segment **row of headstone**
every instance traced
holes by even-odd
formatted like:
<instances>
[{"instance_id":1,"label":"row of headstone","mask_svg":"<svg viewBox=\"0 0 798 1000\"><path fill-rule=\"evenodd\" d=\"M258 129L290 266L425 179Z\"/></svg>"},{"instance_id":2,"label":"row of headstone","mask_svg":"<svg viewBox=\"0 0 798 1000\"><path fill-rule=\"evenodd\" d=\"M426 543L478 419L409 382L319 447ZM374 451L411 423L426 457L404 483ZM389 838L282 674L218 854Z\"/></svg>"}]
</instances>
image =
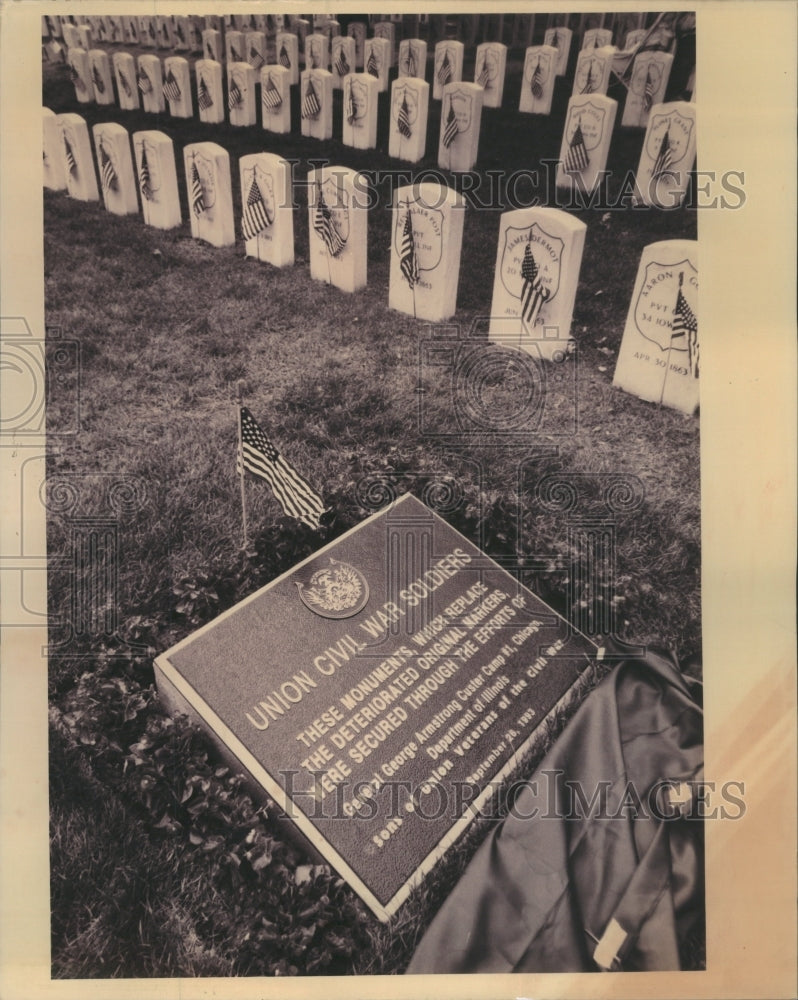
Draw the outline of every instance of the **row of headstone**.
<instances>
[{"instance_id":1,"label":"row of headstone","mask_svg":"<svg viewBox=\"0 0 798 1000\"><path fill-rule=\"evenodd\" d=\"M547 361L559 361L572 351L571 325L587 226L574 216L557 208L535 207L501 214L491 305L489 339ZM643 257L616 370L615 384L645 398L692 413L698 403L697 272L694 244L679 242L649 246ZM172 139L157 130L134 133L132 157L128 132L116 123L99 123L92 128L100 185L98 189L87 123L77 114L56 115L44 108L44 182L49 188L66 189L70 196L85 201L102 199L108 212L134 215L138 210L137 186L146 225L170 229L182 222ZM389 306L423 321L442 322L456 311L465 208L464 196L440 183L416 183L396 190L391 228ZM367 178L348 168L337 166L312 169L307 177L311 277L354 293L367 284ZM294 263L293 217L290 164L275 154L256 152L239 160L242 205L240 225L247 255L283 268ZM192 237L218 247L233 245L236 240L229 153L215 142L187 144L183 156Z\"/></svg>"}]
</instances>

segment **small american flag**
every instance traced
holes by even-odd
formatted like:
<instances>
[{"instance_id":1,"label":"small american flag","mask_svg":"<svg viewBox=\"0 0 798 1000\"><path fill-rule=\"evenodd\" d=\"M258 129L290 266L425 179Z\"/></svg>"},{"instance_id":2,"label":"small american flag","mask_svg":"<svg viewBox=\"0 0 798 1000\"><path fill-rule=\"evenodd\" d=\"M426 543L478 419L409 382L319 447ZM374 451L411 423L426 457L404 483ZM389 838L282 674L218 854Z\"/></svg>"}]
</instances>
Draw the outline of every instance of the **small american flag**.
<instances>
[{"instance_id":1,"label":"small american flag","mask_svg":"<svg viewBox=\"0 0 798 1000\"><path fill-rule=\"evenodd\" d=\"M666 131L660 144L657 156L652 169L652 179L658 179L670 171L672 165L673 157L671 145L669 137L669 130Z\"/></svg>"},{"instance_id":2,"label":"small american flag","mask_svg":"<svg viewBox=\"0 0 798 1000\"><path fill-rule=\"evenodd\" d=\"M199 173L195 162L192 162L190 177L190 197L192 210L198 219L205 213L206 209L203 190Z\"/></svg>"},{"instance_id":3,"label":"small american flag","mask_svg":"<svg viewBox=\"0 0 798 1000\"><path fill-rule=\"evenodd\" d=\"M168 25L166 21L164 21L161 27L164 42L167 43L169 42L169 32Z\"/></svg>"},{"instance_id":4,"label":"small american flag","mask_svg":"<svg viewBox=\"0 0 798 1000\"><path fill-rule=\"evenodd\" d=\"M132 40L137 40L137 30L134 19L131 17L129 20L129 30Z\"/></svg>"},{"instance_id":5,"label":"small american flag","mask_svg":"<svg viewBox=\"0 0 798 1000\"><path fill-rule=\"evenodd\" d=\"M334 224L330 210L325 201L322 190L321 182L317 186L317 201L313 224L314 230L324 242L330 255L335 257L342 251L346 244Z\"/></svg>"},{"instance_id":6,"label":"small american flag","mask_svg":"<svg viewBox=\"0 0 798 1000\"><path fill-rule=\"evenodd\" d=\"M291 62L288 53L284 44L282 43L278 59L279 64L285 68L291 68Z\"/></svg>"},{"instance_id":7,"label":"small american flag","mask_svg":"<svg viewBox=\"0 0 798 1000\"><path fill-rule=\"evenodd\" d=\"M96 65L92 65L92 76L95 87L98 93L103 94L105 91L105 85Z\"/></svg>"},{"instance_id":8,"label":"small american flag","mask_svg":"<svg viewBox=\"0 0 798 1000\"><path fill-rule=\"evenodd\" d=\"M584 136L581 127L581 122L578 122L566 153L564 168L567 173L576 173L580 172L586 168L590 162L584 140Z\"/></svg>"},{"instance_id":9,"label":"small american flag","mask_svg":"<svg viewBox=\"0 0 798 1000\"><path fill-rule=\"evenodd\" d=\"M543 74L542 72L540 58L538 58L537 63L531 77L531 81L530 85L533 96L536 100L540 100L543 95L542 78Z\"/></svg>"},{"instance_id":10,"label":"small american flag","mask_svg":"<svg viewBox=\"0 0 798 1000\"><path fill-rule=\"evenodd\" d=\"M406 75L413 77L416 77L416 56L412 44L408 44L407 49L407 54L405 63Z\"/></svg>"},{"instance_id":11,"label":"small american flag","mask_svg":"<svg viewBox=\"0 0 798 1000\"><path fill-rule=\"evenodd\" d=\"M169 101L180 101L182 96L181 90L171 68L170 68L164 83L163 90L165 98Z\"/></svg>"},{"instance_id":12,"label":"small american flag","mask_svg":"<svg viewBox=\"0 0 798 1000\"><path fill-rule=\"evenodd\" d=\"M489 85L490 77L487 59L483 58L481 70L476 80L477 84L485 89L489 89Z\"/></svg>"},{"instance_id":13,"label":"small american flag","mask_svg":"<svg viewBox=\"0 0 798 1000\"><path fill-rule=\"evenodd\" d=\"M338 46L338 54L334 65L338 76L342 78L350 73L350 67L344 51L343 46Z\"/></svg>"},{"instance_id":14,"label":"small american flag","mask_svg":"<svg viewBox=\"0 0 798 1000\"><path fill-rule=\"evenodd\" d=\"M271 113L275 113L282 107L282 98L279 90L274 83L271 74L268 74L266 82L262 89L262 102L264 106Z\"/></svg>"},{"instance_id":15,"label":"small american flag","mask_svg":"<svg viewBox=\"0 0 798 1000\"><path fill-rule=\"evenodd\" d=\"M129 82L127 78L126 74L120 71L118 75L119 82L124 93L128 98L132 98L132 90Z\"/></svg>"},{"instance_id":16,"label":"small american flag","mask_svg":"<svg viewBox=\"0 0 798 1000\"><path fill-rule=\"evenodd\" d=\"M448 84L452 79L452 72L451 65L448 54L448 50L444 50L444 54L438 70L437 77L439 82L442 87Z\"/></svg>"},{"instance_id":17,"label":"small american flag","mask_svg":"<svg viewBox=\"0 0 798 1000\"><path fill-rule=\"evenodd\" d=\"M316 118L321 110L321 105L314 87L312 79L308 79L307 88L302 102L301 115L302 119L309 119Z\"/></svg>"},{"instance_id":18,"label":"small american flag","mask_svg":"<svg viewBox=\"0 0 798 1000\"><path fill-rule=\"evenodd\" d=\"M589 94L593 93L595 89L595 85L592 74L592 67L593 66L589 65L587 78L584 86L581 91L582 94Z\"/></svg>"},{"instance_id":19,"label":"small american flag","mask_svg":"<svg viewBox=\"0 0 798 1000\"><path fill-rule=\"evenodd\" d=\"M146 201L153 201L153 193L151 185L151 177L147 155L146 147L142 145L141 150L141 158L138 177L139 177L139 183L142 196Z\"/></svg>"},{"instance_id":20,"label":"small american flag","mask_svg":"<svg viewBox=\"0 0 798 1000\"><path fill-rule=\"evenodd\" d=\"M454 112L452 103L450 98L448 115L445 121L445 125L442 137L443 146L448 149L454 141L458 133L457 119Z\"/></svg>"},{"instance_id":21,"label":"small american flag","mask_svg":"<svg viewBox=\"0 0 798 1000\"><path fill-rule=\"evenodd\" d=\"M323 501L319 495L309 484L280 454L246 407L241 407L239 416L241 445L237 458L238 471L246 470L268 482L286 515L296 518L314 529L319 527L321 515L325 509Z\"/></svg>"},{"instance_id":22,"label":"small american flag","mask_svg":"<svg viewBox=\"0 0 798 1000\"><path fill-rule=\"evenodd\" d=\"M242 93L234 77L230 82L228 97L228 107L231 112L242 104L243 97Z\"/></svg>"},{"instance_id":23,"label":"small american flag","mask_svg":"<svg viewBox=\"0 0 798 1000\"><path fill-rule=\"evenodd\" d=\"M77 162L71 145L65 133L64 134L64 139L65 155L68 171L72 176L77 177L78 171Z\"/></svg>"},{"instance_id":24,"label":"small american flag","mask_svg":"<svg viewBox=\"0 0 798 1000\"><path fill-rule=\"evenodd\" d=\"M200 109L204 111L213 106L213 100L209 89L205 81L204 77L200 76L198 87L198 104Z\"/></svg>"},{"instance_id":25,"label":"small american flag","mask_svg":"<svg viewBox=\"0 0 798 1000\"><path fill-rule=\"evenodd\" d=\"M215 60L215 52L208 40L206 47L207 58L211 60Z\"/></svg>"},{"instance_id":26,"label":"small american flag","mask_svg":"<svg viewBox=\"0 0 798 1000\"><path fill-rule=\"evenodd\" d=\"M521 296L521 314L524 324L530 329L534 326L542 305L549 299L549 289L543 286L535 260L531 250L531 245L527 241L521 268L521 273L523 281Z\"/></svg>"},{"instance_id":27,"label":"small american flag","mask_svg":"<svg viewBox=\"0 0 798 1000\"><path fill-rule=\"evenodd\" d=\"M176 33L177 37L181 44L184 44L186 40L185 37L181 21L178 20L176 24Z\"/></svg>"},{"instance_id":28,"label":"small american flag","mask_svg":"<svg viewBox=\"0 0 798 1000\"><path fill-rule=\"evenodd\" d=\"M110 191L118 191L119 187L118 177L115 170L111 159L103 146L101 144L99 149L100 165L100 172L102 188L107 193Z\"/></svg>"},{"instance_id":29,"label":"small american flag","mask_svg":"<svg viewBox=\"0 0 798 1000\"><path fill-rule=\"evenodd\" d=\"M82 77L74 65L70 62L69 67L69 76L77 91L82 93L86 90Z\"/></svg>"},{"instance_id":30,"label":"small american flag","mask_svg":"<svg viewBox=\"0 0 798 1000\"><path fill-rule=\"evenodd\" d=\"M153 20L148 20L148 32L150 37L154 40L156 39L156 35L152 21Z\"/></svg>"},{"instance_id":31,"label":"small american flag","mask_svg":"<svg viewBox=\"0 0 798 1000\"><path fill-rule=\"evenodd\" d=\"M671 340L684 336L687 348L690 372L696 379L699 375L699 347L697 333L697 318L686 300L682 291L683 279L683 272L679 273L679 288L673 315Z\"/></svg>"},{"instance_id":32,"label":"small american flag","mask_svg":"<svg viewBox=\"0 0 798 1000\"><path fill-rule=\"evenodd\" d=\"M643 107L645 112L649 111L652 105L655 92L654 83L651 74L650 67L647 71L644 89L643 100Z\"/></svg>"},{"instance_id":33,"label":"small american flag","mask_svg":"<svg viewBox=\"0 0 798 1000\"><path fill-rule=\"evenodd\" d=\"M412 227L411 213L408 205L403 231L400 258L400 270L412 289L418 281L419 272Z\"/></svg>"},{"instance_id":34,"label":"small american flag","mask_svg":"<svg viewBox=\"0 0 798 1000\"><path fill-rule=\"evenodd\" d=\"M559 49L559 35L556 30L553 35L549 44L556 49Z\"/></svg>"},{"instance_id":35,"label":"small american flag","mask_svg":"<svg viewBox=\"0 0 798 1000\"><path fill-rule=\"evenodd\" d=\"M366 70L371 76L379 77L379 68L373 47L369 49L369 54L366 65Z\"/></svg>"},{"instance_id":36,"label":"small american flag","mask_svg":"<svg viewBox=\"0 0 798 1000\"><path fill-rule=\"evenodd\" d=\"M249 61L255 70L260 69L264 64L264 58L254 45L250 47L250 57Z\"/></svg>"},{"instance_id":37,"label":"small american flag","mask_svg":"<svg viewBox=\"0 0 798 1000\"><path fill-rule=\"evenodd\" d=\"M346 112L347 122L351 127L357 119L357 106L353 94L351 83L350 83L347 94L346 107Z\"/></svg>"},{"instance_id":38,"label":"small american flag","mask_svg":"<svg viewBox=\"0 0 798 1000\"><path fill-rule=\"evenodd\" d=\"M242 220L242 232L245 240L250 240L256 237L272 224L273 218L264 201L258 185L254 177L253 177L244 209Z\"/></svg>"},{"instance_id":39,"label":"small american flag","mask_svg":"<svg viewBox=\"0 0 798 1000\"><path fill-rule=\"evenodd\" d=\"M141 66L138 73L137 80L139 90L144 94L150 94L153 89L152 82L149 76Z\"/></svg>"},{"instance_id":40,"label":"small american flag","mask_svg":"<svg viewBox=\"0 0 798 1000\"><path fill-rule=\"evenodd\" d=\"M233 44L231 44L230 49L230 61L237 62L241 61L241 57L237 50Z\"/></svg>"},{"instance_id":41,"label":"small american flag","mask_svg":"<svg viewBox=\"0 0 798 1000\"><path fill-rule=\"evenodd\" d=\"M397 128L401 135L408 139L412 136L412 131L409 118L409 108L407 103L406 94L403 95L401 104L397 116Z\"/></svg>"}]
</instances>

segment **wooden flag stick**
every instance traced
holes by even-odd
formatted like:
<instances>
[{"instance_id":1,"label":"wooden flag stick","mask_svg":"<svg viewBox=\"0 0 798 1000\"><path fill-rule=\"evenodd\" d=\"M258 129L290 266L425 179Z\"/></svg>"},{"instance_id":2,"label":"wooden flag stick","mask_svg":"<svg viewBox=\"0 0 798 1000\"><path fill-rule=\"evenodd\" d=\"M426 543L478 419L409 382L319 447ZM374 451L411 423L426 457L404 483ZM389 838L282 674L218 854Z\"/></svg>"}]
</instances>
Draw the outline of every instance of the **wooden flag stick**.
<instances>
[{"instance_id":1,"label":"wooden flag stick","mask_svg":"<svg viewBox=\"0 0 798 1000\"><path fill-rule=\"evenodd\" d=\"M248 531L244 466L243 457L242 426L241 412L243 403L243 380L238 380L237 387L237 418L238 440L238 466L240 481L243 527L243 539L242 550L248 548Z\"/></svg>"}]
</instances>

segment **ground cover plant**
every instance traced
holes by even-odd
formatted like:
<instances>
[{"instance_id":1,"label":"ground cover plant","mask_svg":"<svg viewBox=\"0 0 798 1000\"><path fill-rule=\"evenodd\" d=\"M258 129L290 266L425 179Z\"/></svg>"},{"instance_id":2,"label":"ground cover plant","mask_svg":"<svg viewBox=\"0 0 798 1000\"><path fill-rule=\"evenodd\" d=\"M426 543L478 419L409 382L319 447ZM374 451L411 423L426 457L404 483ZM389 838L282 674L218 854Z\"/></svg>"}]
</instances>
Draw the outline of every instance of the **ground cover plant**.
<instances>
[{"instance_id":1,"label":"ground cover plant","mask_svg":"<svg viewBox=\"0 0 798 1000\"><path fill-rule=\"evenodd\" d=\"M641 250L659 239L696 237L696 216L690 206L666 212L634 208L624 194L624 179L636 166L641 138L636 130L615 130L605 194L593 204L568 206L588 227L573 326L576 355L539 370L541 422L520 437L477 428L456 435L463 414L451 374L428 368L423 348L434 337L485 339L501 210L554 201L544 161L556 159L569 86L559 81L552 115L542 120L516 113L522 53L512 52L503 109L484 111L477 175L444 178L464 190L489 175L527 171L512 193L469 192L457 314L443 329L429 329L387 308L391 169L412 178L434 167L440 109L432 103L427 157L413 168L387 157L387 95L382 96L376 152L289 136L76 104L65 70L46 66L44 104L56 112L77 111L89 122L118 121L130 131L156 127L173 137L178 164L184 144L210 138L230 151L235 205L239 205L237 158L266 148L294 160L296 265L281 271L245 258L242 242L221 250L191 239L188 223L166 233L59 194L45 193L45 287L49 367L48 549L50 553L51 855L53 976L62 977L398 973L489 825L479 821L388 927L380 924L334 872L312 861L286 839L274 803L254 798L187 720L165 716L153 688L153 657L406 490L424 499L565 616L576 620L602 603L618 637L671 647L700 676L699 421L614 390L611 381ZM322 161L372 172L378 201L368 214L369 285L353 296L309 279L306 172ZM295 466L322 492L330 512L319 532L284 517L263 483L249 482L250 545L241 549L239 482L235 473L235 397L240 379L247 405ZM616 562L593 587L573 574L579 560L552 482L577 483L582 517L605 515L607 489L625 475L635 490L614 512ZM71 531L75 519L107 516L112 496L116 543L98 556L114 581L115 604L76 629L72 611L76 587L93 585L72 562ZM480 385L480 406L512 413L525 384L507 351L506 366ZM61 371L58 353L74 341L80 360ZM541 752L566 720L552 720ZM177 170L185 219L187 200L182 170ZM338 93L334 121L339 136L342 110Z\"/></svg>"}]
</instances>

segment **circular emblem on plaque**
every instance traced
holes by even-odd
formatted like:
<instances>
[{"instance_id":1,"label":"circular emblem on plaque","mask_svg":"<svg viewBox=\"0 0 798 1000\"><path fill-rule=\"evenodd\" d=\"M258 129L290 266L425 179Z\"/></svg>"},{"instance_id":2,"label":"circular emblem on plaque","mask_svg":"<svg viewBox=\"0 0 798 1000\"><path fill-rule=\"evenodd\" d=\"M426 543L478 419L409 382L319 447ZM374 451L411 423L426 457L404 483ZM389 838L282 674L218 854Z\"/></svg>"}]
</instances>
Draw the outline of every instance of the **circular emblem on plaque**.
<instances>
[{"instance_id":1,"label":"circular emblem on plaque","mask_svg":"<svg viewBox=\"0 0 798 1000\"><path fill-rule=\"evenodd\" d=\"M366 580L361 572L349 564L330 558L330 565L314 572L307 584L296 582L300 598L307 608L319 616L330 619L344 619L354 616L364 608L369 598L369 588Z\"/></svg>"}]
</instances>

